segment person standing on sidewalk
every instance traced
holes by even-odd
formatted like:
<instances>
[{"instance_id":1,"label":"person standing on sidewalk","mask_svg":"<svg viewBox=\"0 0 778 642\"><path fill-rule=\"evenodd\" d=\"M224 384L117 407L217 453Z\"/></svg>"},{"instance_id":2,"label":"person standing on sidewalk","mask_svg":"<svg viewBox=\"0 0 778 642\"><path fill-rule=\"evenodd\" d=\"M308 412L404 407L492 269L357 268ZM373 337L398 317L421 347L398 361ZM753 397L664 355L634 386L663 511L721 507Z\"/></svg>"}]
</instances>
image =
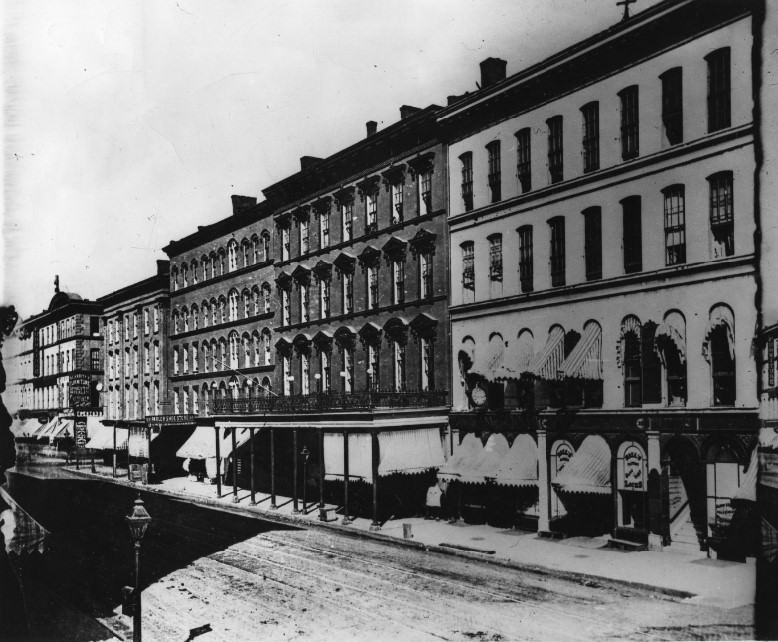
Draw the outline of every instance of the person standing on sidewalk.
<instances>
[{"instance_id":1,"label":"person standing on sidewalk","mask_svg":"<svg viewBox=\"0 0 778 642\"><path fill-rule=\"evenodd\" d=\"M425 519L435 519L436 521L440 519L441 505L441 500L443 493L440 487L437 483L433 483L427 490L426 501L426 512Z\"/></svg>"}]
</instances>

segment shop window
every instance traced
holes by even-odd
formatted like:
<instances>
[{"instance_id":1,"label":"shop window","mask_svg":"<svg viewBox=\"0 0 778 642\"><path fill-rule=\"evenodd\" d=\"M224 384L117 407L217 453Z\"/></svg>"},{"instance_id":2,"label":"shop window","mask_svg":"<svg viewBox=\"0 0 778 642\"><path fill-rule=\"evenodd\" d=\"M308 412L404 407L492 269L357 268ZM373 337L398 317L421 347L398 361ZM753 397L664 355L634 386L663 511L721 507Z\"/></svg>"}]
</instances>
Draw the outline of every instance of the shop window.
<instances>
[{"instance_id":1,"label":"shop window","mask_svg":"<svg viewBox=\"0 0 778 642\"><path fill-rule=\"evenodd\" d=\"M631 441L622 444L618 450L616 472L618 494L617 498L618 510L618 526L624 528L631 528L639 530L645 530L647 526L647 461L645 451L639 443Z\"/></svg>"}]
</instances>

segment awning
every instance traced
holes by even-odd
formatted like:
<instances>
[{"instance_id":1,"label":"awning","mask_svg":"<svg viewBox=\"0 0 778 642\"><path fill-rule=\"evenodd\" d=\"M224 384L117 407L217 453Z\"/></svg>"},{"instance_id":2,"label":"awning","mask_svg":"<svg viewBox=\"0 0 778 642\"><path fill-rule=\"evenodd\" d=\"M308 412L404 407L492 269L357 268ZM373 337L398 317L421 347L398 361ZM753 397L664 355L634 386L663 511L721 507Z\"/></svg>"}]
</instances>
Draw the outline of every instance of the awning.
<instances>
[{"instance_id":1,"label":"awning","mask_svg":"<svg viewBox=\"0 0 778 642\"><path fill-rule=\"evenodd\" d=\"M349 457L349 479L361 478L365 481L372 481L372 440L370 434L362 433L353 433L348 435ZM342 433L324 433L324 451L325 479L334 480L342 480L344 476L344 437Z\"/></svg>"},{"instance_id":2,"label":"awning","mask_svg":"<svg viewBox=\"0 0 778 642\"><path fill-rule=\"evenodd\" d=\"M548 380L553 380L557 378L557 374L560 366L564 360L564 331L560 326L555 326L550 332L545 345L542 350L538 353L530 366L529 371L537 377Z\"/></svg>"},{"instance_id":3,"label":"awning","mask_svg":"<svg viewBox=\"0 0 778 642\"><path fill-rule=\"evenodd\" d=\"M13 435L17 437L28 435L38 430L41 426L37 420L32 418L22 419L17 418L13 422L10 428Z\"/></svg>"},{"instance_id":4,"label":"awning","mask_svg":"<svg viewBox=\"0 0 778 642\"><path fill-rule=\"evenodd\" d=\"M216 434L214 426L197 426L194 432L186 442L176 452L177 457L188 459L203 459L216 458L216 449L215 442ZM225 459L232 454L232 438L231 433L224 429L219 429L220 443L220 458ZM248 441L251 433L249 428L238 428L236 434L236 447L240 447Z\"/></svg>"},{"instance_id":5,"label":"awning","mask_svg":"<svg viewBox=\"0 0 778 642\"><path fill-rule=\"evenodd\" d=\"M93 428L89 440L86 444L86 448L100 450L113 450L114 446L114 428L110 426L106 426L99 424ZM129 430L126 428L116 428L116 450L126 450L128 446Z\"/></svg>"},{"instance_id":6,"label":"awning","mask_svg":"<svg viewBox=\"0 0 778 642\"><path fill-rule=\"evenodd\" d=\"M379 476L384 476L394 473L422 473L441 466L445 463L439 428L425 428L408 430L380 432L378 436L380 458L378 472Z\"/></svg>"},{"instance_id":7,"label":"awning","mask_svg":"<svg viewBox=\"0 0 778 642\"><path fill-rule=\"evenodd\" d=\"M734 495L731 501L742 500L756 502L756 489L759 464L758 459L758 449L755 447L752 451L748 467L740 482L740 486Z\"/></svg>"},{"instance_id":8,"label":"awning","mask_svg":"<svg viewBox=\"0 0 778 642\"><path fill-rule=\"evenodd\" d=\"M500 434L492 434L489 438L481 454L477 459L466 462L463 470L458 481L465 483L483 483L487 481L487 478L494 478L502 465L504 458L510 450L509 445L504 435Z\"/></svg>"},{"instance_id":9,"label":"awning","mask_svg":"<svg viewBox=\"0 0 778 642\"><path fill-rule=\"evenodd\" d=\"M438 474L439 479L451 481L459 479L468 462L474 459L479 458L483 451L483 446L480 439L473 433L466 434L461 443L446 463L439 469Z\"/></svg>"},{"instance_id":10,"label":"awning","mask_svg":"<svg viewBox=\"0 0 778 642\"><path fill-rule=\"evenodd\" d=\"M504 345L501 339L498 341L490 341L486 347L476 350L473 365L469 370L469 374L477 375L482 377L488 381L494 381L498 375L498 371L500 371L503 364L504 350Z\"/></svg>"},{"instance_id":11,"label":"awning","mask_svg":"<svg viewBox=\"0 0 778 642\"><path fill-rule=\"evenodd\" d=\"M497 484L506 486L523 487L537 486L538 480L538 452L536 442L531 435L524 433L517 436L497 472L495 479Z\"/></svg>"},{"instance_id":12,"label":"awning","mask_svg":"<svg viewBox=\"0 0 778 642\"><path fill-rule=\"evenodd\" d=\"M70 437L74 437L74 420L61 420L60 422L48 437L55 438L64 437L67 433Z\"/></svg>"},{"instance_id":13,"label":"awning","mask_svg":"<svg viewBox=\"0 0 778 642\"><path fill-rule=\"evenodd\" d=\"M601 351L601 328L597 323L591 322L585 326L583 335L559 368L559 376L591 380L602 380L603 376L602 372Z\"/></svg>"},{"instance_id":14,"label":"awning","mask_svg":"<svg viewBox=\"0 0 778 642\"><path fill-rule=\"evenodd\" d=\"M19 505L4 487L0 485L0 498L6 502L10 508L13 516L12 520L4 520L0 528L4 537L6 552L15 554L30 553L37 551L41 553L45 552L47 540L50 533L24 510Z\"/></svg>"},{"instance_id":15,"label":"awning","mask_svg":"<svg viewBox=\"0 0 778 642\"><path fill-rule=\"evenodd\" d=\"M558 490L574 493L611 494L611 453L608 445L604 438L598 435L590 435L584 439L580 447L571 459L560 472L553 484Z\"/></svg>"},{"instance_id":16,"label":"awning","mask_svg":"<svg viewBox=\"0 0 778 642\"><path fill-rule=\"evenodd\" d=\"M686 362L686 348L685 329L683 324L683 320L670 315L664 322L657 327L654 338L654 343L656 352L661 355L670 346L675 347L682 365Z\"/></svg>"},{"instance_id":17,"label":"awning","mask_svg":"<svg viewBox=\"0 0 778 642\"><path fill-rule=\"evenodd\" d=\"M38 439L48 438L52 436L53 432L56 431L60 421L59 417L55 417L49 422L36 432L34 436Z\"/></svg>"},{"instance_id":18,"label":"awning","mask_svg":"<svg viewBox=\"0 0 778 642\"><path fill-rule=\"evenodd\" d=\"M495 380L499 381L514 379L520 379L522 374L529 371L531 365L534 359L534 344L532 335L529 331L524 331L518 336L517 340L512 342L506 351L505 357L502 364L497 368Z\"/></svg>"},{"instance_id":19,"label":"awning","mask_svg":"<svg viewBox=\"0 0 778 642\"><path fill-rule=\"evenodd\" d=\"M706 360L710 360L709 347L711 335L716 328L722 325L726 327L730 356L734 360L734 320L731 311L726 307L720 305L714 308L711 312L710 317L703 340L703 355Z\"/></svg>"},{"instance_id":20,"label":"awning","mask_svg":"<svg viewBox=\"0 0 778 642\"><path fill-rule=\"evenodd\" d=\"M90 438L95 430L103 426L102 421L105 418L102 416L98 416L88 415L86 424L87 430L87 437Z\"/></svg>"}]
</instances>

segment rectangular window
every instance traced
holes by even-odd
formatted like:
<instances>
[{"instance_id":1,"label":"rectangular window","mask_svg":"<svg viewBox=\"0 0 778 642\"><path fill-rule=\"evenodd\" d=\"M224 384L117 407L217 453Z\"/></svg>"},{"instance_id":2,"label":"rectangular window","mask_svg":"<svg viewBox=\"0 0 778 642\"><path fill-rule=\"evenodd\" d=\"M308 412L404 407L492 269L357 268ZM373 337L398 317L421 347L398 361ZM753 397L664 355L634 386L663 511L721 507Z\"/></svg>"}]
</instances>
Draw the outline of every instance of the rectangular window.
<instances>
[{"instance_id":1,"label":"rectangular window","mask_svg":"<svg viewBox=\"0 0 778 642\"><path fill-rule=\"evenodd\" d=\"M154 347L154 373L158 373L160 369L160 346L158 342L155 342Z\"/></svg>"},{"instance_id":2,"label":"rectangular window","mask_svg":"<svg viewBox=\"0 0 778 642\"><path fill-rule=\"evenodd\" d=\"M397 224L403 221L403 182L398 182L391 185L392 215L392 224Z\"/></svg>"},{"instance_id":3,"label":"rectangular window","mask_svg":"<svg viewBox=\"0 0 778 642\"><path fill-rule=\"evenodd\" d=\"M291 313L289 303L289 290L281 290L281 325L289 325L291 322Z\"/></svg>"},{"instance_id":4,"label":"rectangular window","mask_svg":"<svg viewBox=\"0 0 778 642\"><path fill-rule=\"evenodd\" d=\"M522 194L532 190L531 173L531 133L530 128L525 128L516 133L517 145L517 174Z\"/></svg>"},{"instance_id":5,"label":"rectangular window","mask_svg":"<svg viewBox=\"0 0 778 642\"><path fill-rule=\"evenodd\" d=\"M368 307L371 309L378 307L378 268L375 266L368 266L367 270L368 284Z\"/></svg>"},{"instance_id":6,"label":"rectangular window","mask_svg":"<svg viewBox=\"0 0 778 642\"><path fill-rule=\"evenodd\" d=\"M670 266L686 263L685 242L685 197L683 185L674 185L663 190L664 200L664 222L666 257L666 265Z\"/></svg>"},{"instance_id":7,"label":"rectangular window","mask_svg":"<svg viewBox=\"0 0 778 642\"><path fill-rule=\"evenodd\" d=\"M706 58L708 65L708 94L707 98L708 116L708 133L729 127L731 123L731 93L730 48L722 48L711 53Z\"/></svg>"},{"instance_id":8,"label":"rectangular window","mask_svg":"<svg viewBox=\"0 0 778 642\"><path fill-rule=\"evenodd\" d=\"M376 192L370 192L366 194L366 233L376 232L377 228L377 196Z\"/></svg>"},{"instance_id":9,"label":"rectangular window","mask_svg":"<svg viewBox=\"0 0 778 642\"><path fill-rule=\"evenodd\" d=\"M519 241L519 276L521 291L525 293L533 291L533 235L532 226L523 226L518 229Z\"/></svg>"},{"instance_id":10,"label":"rectangular window","mask_svg":"<svg viewBox=\"0 0 778 642\"><path fill-rule=\"evenodd\" d=\"M642 271L642 226L641 203L640 197L636 196L632 196L622 200L623 238L623 247L624 269L625 273L632 273Z\"/></svg>"},{"instance_id":11,"label":"rectangular window","mask_svg":"<svg viewBox=\"0 0 778 642\"><path fill-rule=\"evenodd\" d=\"M309 321L309 291L308 284L303 283L299 285L300 293L300 322L305 322Z\"/></svg>"},{"instance_id":12,"label":"rectangular window","mask_svg":"<svg viewBox=\"0 0 778 642\"><path fill-rule=\"evenodd\" d=\"M100 349L91 349L90 354L90 358L91 370L101 370L100 353Z\"/></svg>"},{"instance_id":13,"label":"rectangular window","mask_svg":"<svg viewBox=\"0 0 778 642\"><path fill-rule=\"evenodd\" d=\"M342 276L343 286L343 313L346 314L353 312L353 272L344 272Z\"/></svg>"},{"instance_id":14,"label":"rectangular window","mask_svg":"<svg viewBox=\"0 0 778 642\"><path fill-rule=\"evenodd\" d=\"M150 331L149 315L149 311L148 308L144 308L143 313L143 317L144 335L148 335Z\"/></svg>"},{"instance_id":15,"label":"rectangular window","mask_svg":"<svg viewBox=\"0 0 778 642\"><path fill-rule=\"evenodd\" d=\"M326 318L330 316L330 281L323 278L320 282L320 312L321 318Z\"/></svg>"},{"instance_id":16,"label":"rectangular window","mask_svg":"<svg viewBox=\"0 0 778 642\"><path fill-rule=\"evenodd\" d=\"M156 305L153 310L153 325L154 331L155 333L159 331L159 326L160 318L159 309Z\"/></svg>"},{"instance_id":17,"label":"rectangular window","mask_svg":"<svg viewBox=\"0 0 778 642\"><path fill-rule=\"evenodd\" d=\"M475 291L475 277L474 254L474 244L471 240L470 242L466 242L461 245L462 253L462 262L463 266L462 270L463 278L463 287L467 290Z\"/></svg>"},{"instance_id":18,"label":"rectangular window","mask_svg":"<svg viewBox=\"0 0 778 642\"><path fill-rule=\"evenodd\" d=\"M502 251L502 236L499 234L495 234L488 237L489 247L489 277L491 281L502 281L503 272Z\"/></svg>"},{"instance_id":19,"label":"rectangular window","mask_svg":"<svg viewBox=\"0 0 778 642\"><path fill-rule=\"evenodd\" d=\"M595 101L587 104L581 108L582 116L582 141L583 169L585 173L599 169L599 103Z\"/></svg>"},{"instance_id":20,"label":"rectangular window","mask_svg":"<svg viewBox=\"0 0 778 642\"><path fill-rule=\"evenodd\" d=\"M290 230L288 226L283 226L285 227L281 227L281 260L284 261L289 260L290 256Z\"/></svg>"},{"instance_id":21,"label":"rectangular window","mask_svg":"<svg viewBox=\"0 0 778 642\"><path fill-rule=\"evenodd\" d=\"M300 238L300 254L304 254L308 253L310 248L309 243L309 220L302 220L299 222Z\"/></svg>"},{"instance_id":22,"label":"rectangular window","mask_svg":"<svg viewBox=\"0 0 778 642\"><path fill-rule=\"evenodd\" d=\"M283 390L283 394L288 397L291 393L291 388L292 380L290 379L291 375L290 368L290 355L283 355L282 362L282 370Z\"/></svg>"},{"instance_id":23,"label":"rectangular window","mask_svg":"<svg viewBox=\"0 0 778 642\"><path fill-rule=\"evenodd\" d=\"M639 114L638 99L639 93L637 84L623 89L619 94L621 105L621 137L622 159L625 160L638 156L639 152Z\"/></svg>"},{"instance_id":24,"label":"rectangular window","mask_svg":"<svg viewBox=\"0 0 778 642\"><path fill-rule=\"evenodd\" d=\"M683 140L683 90L682 67L674 67L660 76L662 84L662 119L666 140L671 145L680 144Z\"/></svg>"},{"instance_id":25,"label":"rectangular window","mask_svg":"<svg viewBox=\"0 0 778 642\"><path fill-rule=\"evenodd\" d=\"M179 375L179 351L178 347L173 347L173 369L174 375ZM129 360L129 354L127 351L127 357Z\"/></svg>"},{"instance_id":26,"label":"rectangular window","mask_svg":"<svg viewBox=\"0 0 778 642\"><path fill-rule=\"evenodd\" d=\"M552 287L557 287L565 285L565 224L564 217L556 217L549 220L550 234L550 255L551 281Z\"/></svg>"},{"instance_id":27,"label":"rectangular window","mask_svg":"<svg viewBox=\"0 0 778 642\"><path fill-rule=\"evenodd\" d=\"M404 302L405 274L405 268L404 261L400 260L396 260L392 262L393 274L393 304L399 304Z\"/></svg>"},{"instance_id":28,"label":"rectangular window","mask_svg":"<svg viewBox=\"0 0 778 642\"><path fill-rule=\"evenodd\" d=\"M602 243L601 210L599 207L593 207L583 211L585 227L585 258L586 280L596 280L602 278Z\"/></svg>"},{"instance_id":29,"label":"rectangular window","mask_svg":"<svg viewBox=\"0 0 778 642\"><path fill-rule=\"evenodd\" d=\"M434 350L432 341L428 338L422 337L420 341L421 365L421 388L425 391L434 390L435 385L434 372Z\"/></svg>"},{"instance_id":30,"label":"rectangular window","mask_svg":"<svg viewBox=\"0 0 778 642\"><path fill-rule=\"evenodd\" d=\"M461 191L463 202L464 210L468 211L472 210L474 205L473 200L473 175L472 152L466 152L459 157L461 162Z\"/></svg>"},{"instance_id":31,"label":"rectangular window","mask_svg":"<svg viewBox=\"0 0 778 642\"><path fill-rule=\"evenodd\" d=\"M556 116L547 120L548 134L548 165L551 184L563 181L563 140L562 136L563 130L563 123L562 116Z\"/></svg>"},{"instance_id":32,"label":"rectangular window","mask_svg":"<svg viewBox=\"0 0 778 642\"><path fill-rule=\"evenodd\" d=\"M713 239L713 257L717 258L734 255L734 220L733 197L733 172L721 172L708 178L710 194L710 222Z\"/></svg>"},{"instance_id":33,"label":"rectangular window","mask_svg":"<svg viewBox=\"0 0 778 642\"><path fill-rule=\"evenodd\" d=\"M324 350L322 350L320 354L320 364L321 372L320 370L321 391L326 393L330 391L331 387L331 376L330 357L329 353Z\"/></svg>"},{"instance_id":34,"label":"rectangular window","mask_svg":"<svg viewBox=\"0 0 778 642\"><path fill-rule=\"evenodd\" d=\"M395 391L400 392L406 390L406 349L405 345L398 341L394 341L394 377Z\"/></svg>"},{"instance_id":35,"label":"rectangular window","mask_svg":"<svg viewBox=\"0 0 778 642\"><path fill-rule=\"evenodd\" d=\"M130 324L130 320L129 315L125 315L124 320L124 339L125 341L129 341Z\"/></svg>"},{"instance_id":36,"label":"rectangular window","mask_svg":"<svg viewBox=\"0 0 778 642\"><path fill-rule=\"evenodd\" d=\"M329 246L330 242L329 229L329 209L325 208L325 211L320 212L319 216L320 226L320 247L324 248Z\"/></svg>"},{"instance_id":37,"label":"rectangular window","mask_svg":"<svg viewBox=\"0 0 778 642\"><path fill-rule=\"evenodd\" d=\"M143 357L144 365L143 370L144 374L150 374L151 366L151 353L150 348L148 344L144 344L144 353Z\"/></svg>"},{"instance_id":38,"label":"rectangular window","mask_svg":"<svg viewBox=\"0 0 778 642\"><path fill-rule=\"evenodd\" d=\"M501 200L501 149L500 140L489 142L486 147L488 155L488 184L490 192L491 202L493 203Z\"/></svg>"},{"instance_id":39,"label":"rectangular window","mask_svg":"<svg viewBox=\"0 0 778 642\"><path fill-rule=\"evenodd\" d=\"M432 256L431 252L421 252L419 255L419 268L420 298L425 298L433 296L433 269Z\"/></svg>"},{"instance_id":40,"label":"rectangular window","mask_svg":"<svg viewBox=\"0 0 778 642\"><path fill-rule=\"evenodd\" d=\"M353 203L349 203L341 204L342 228L342 241L348 241L352 240L353 224Z\"/></svg>"},{"instance_id":41,"label":"rectangular window","mask_svg":"<svg viewBox=\"0 0 778 642\"><path fill-rule=\"evenodd\" d=\"M419 214L422 216L432 213L432 200L431 185L432 171L426 171L419 174L418 179L419 205Z\"/></svg>"}]
</instances>

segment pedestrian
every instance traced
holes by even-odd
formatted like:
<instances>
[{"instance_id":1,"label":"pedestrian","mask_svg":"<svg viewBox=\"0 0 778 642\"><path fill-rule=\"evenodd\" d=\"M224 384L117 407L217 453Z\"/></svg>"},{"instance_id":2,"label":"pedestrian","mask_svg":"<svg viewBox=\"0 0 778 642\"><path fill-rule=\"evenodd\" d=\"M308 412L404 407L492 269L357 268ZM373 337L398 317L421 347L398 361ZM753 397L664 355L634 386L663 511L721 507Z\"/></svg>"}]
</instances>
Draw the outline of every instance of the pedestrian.
<instances>
[{"instance_id":1,"label":"pedestrian","mask_svg":"<svg viewBox=\"0 0 778 642\"><path fill-rule=\"evenodd\" d=\"M442 491L437 483L433 483L427 490L426 501L426 512L425 519L435 519L436 521L440 519L440 515Z\"/></svg>"}]
</instances>

